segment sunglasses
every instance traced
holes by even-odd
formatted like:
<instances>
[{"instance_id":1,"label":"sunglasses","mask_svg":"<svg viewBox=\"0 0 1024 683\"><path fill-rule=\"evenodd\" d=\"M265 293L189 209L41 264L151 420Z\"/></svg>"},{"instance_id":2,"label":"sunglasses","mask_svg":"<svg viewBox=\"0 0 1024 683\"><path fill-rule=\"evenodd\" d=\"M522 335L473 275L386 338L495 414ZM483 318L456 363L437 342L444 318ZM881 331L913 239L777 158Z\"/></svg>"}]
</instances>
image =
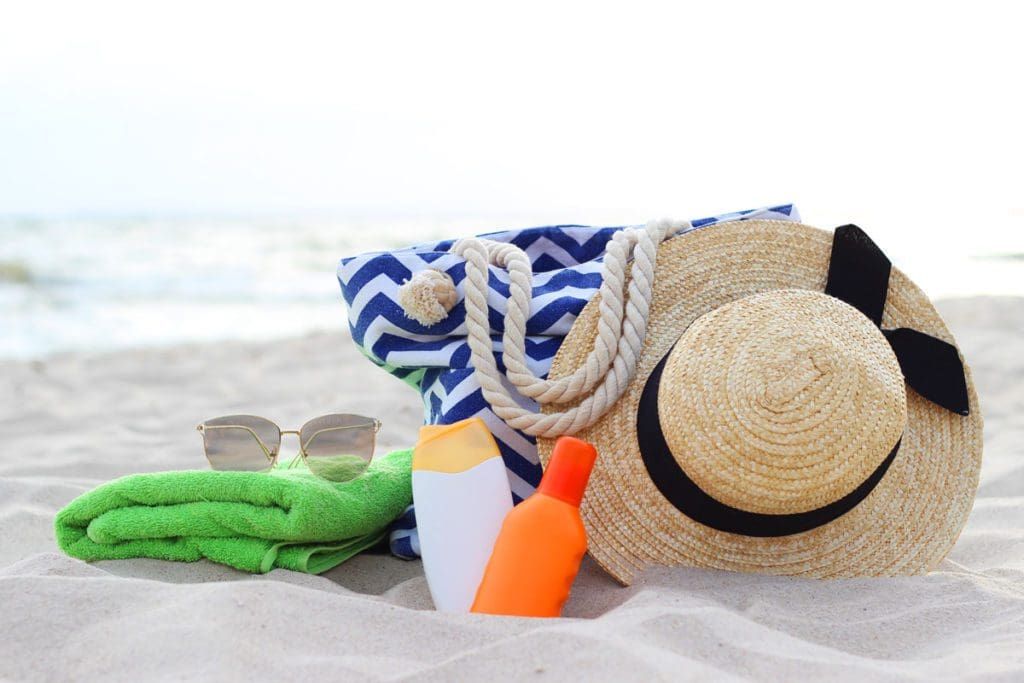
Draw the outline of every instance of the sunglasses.
<instances>
[{"instance_id":1,"label":"sunglasses","mask_svg":"<svg viewBox=\"0 0 1024 683\"><path fill-rule=\"evenodd\" d=\"M203 437L206 458L214 470L235 471L262 471L272 469L277 463L282 434L296 434L299 438L299 452L286 467L291 468L301 459L314 475L330 481L347 481L356 477L366 469L374 453L376 437L382 423L379 419L350 414L330 414L311 419L298 430L281 430L278 425L264 418L250 415L236 415L219 417L204 421L196 427Z\"/></svg>"}]
</instances>

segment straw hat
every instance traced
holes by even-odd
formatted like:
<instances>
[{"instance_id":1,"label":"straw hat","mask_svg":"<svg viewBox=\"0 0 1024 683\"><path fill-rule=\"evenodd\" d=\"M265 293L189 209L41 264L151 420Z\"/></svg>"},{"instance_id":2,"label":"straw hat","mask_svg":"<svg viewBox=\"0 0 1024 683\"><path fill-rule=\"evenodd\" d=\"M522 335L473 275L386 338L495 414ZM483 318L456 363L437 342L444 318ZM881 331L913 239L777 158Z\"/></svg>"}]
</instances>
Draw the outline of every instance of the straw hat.
<instances>
[{"instance_id":1,"label":"straw hat","mask_svg":"<svg viewBox=\"0 0 1024 683\"><path fill-rule=\"evenodd\" d=\"M599 454L581 510L593 558L624 585L647 565L678 565L814 577L923 574L948 554L967 519L977 486L982 452L982 421L972 380L949 331L928 299L856 226L844 226L833 233L794 223L754 220L700 228L665 241L659 248L647 335L634 378L619 401L596 423L574 435L595 444ZM551 367L550 379L571 374L594 344L599 302L591 301L576 321ZM538 445L545 466L554 442L540 438Z\"/></svg>"}]
</instances>

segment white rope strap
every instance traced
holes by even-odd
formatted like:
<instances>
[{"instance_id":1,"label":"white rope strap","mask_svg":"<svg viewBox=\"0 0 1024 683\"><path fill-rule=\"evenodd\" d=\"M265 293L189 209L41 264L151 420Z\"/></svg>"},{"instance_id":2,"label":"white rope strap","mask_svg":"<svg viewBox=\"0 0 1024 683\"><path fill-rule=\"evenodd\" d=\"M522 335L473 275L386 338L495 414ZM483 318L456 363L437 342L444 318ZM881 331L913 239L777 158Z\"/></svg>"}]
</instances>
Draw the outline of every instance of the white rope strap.
<instances>
[{"instance_id":1,"label":"white rope strap","mask_svg":"<svg viewBox=\"0 0 1024 683\"><path fill-rule=\"evenodd\" d=\"M464 283L468 339L475 376L494 412L511 426L533 436L553 437L573 433L596 422L621 395L635 374L637 360L644 342L658 246L666 238L690 226L685 222L656 221L642 228L620 230L608 243L601 273L602 278L599 323L595 345L579 368L569 376L553 380L540 379L528 368L525 350L525 334L532 292L532 269L528 256L515 245L471 238L459 240L452 250L467 261ZM504 323L503 348L508 380L518 392L543 404L570 402L586 396L579 404L567 410L545 415L523 408L511 394L496 363L491 343L487 301L489 263L507 269L510 277L510 294ZM625 286L626 267L632 255L629 287Z\"/></svg>"}]
</instances>

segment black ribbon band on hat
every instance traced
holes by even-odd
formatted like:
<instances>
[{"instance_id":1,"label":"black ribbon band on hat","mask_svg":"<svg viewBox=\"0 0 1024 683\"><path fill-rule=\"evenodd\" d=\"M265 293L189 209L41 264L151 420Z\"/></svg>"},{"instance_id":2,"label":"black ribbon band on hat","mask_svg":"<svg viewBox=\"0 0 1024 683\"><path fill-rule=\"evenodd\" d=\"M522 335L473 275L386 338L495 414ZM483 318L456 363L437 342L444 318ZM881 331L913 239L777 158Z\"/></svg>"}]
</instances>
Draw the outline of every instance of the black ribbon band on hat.
<instances>
[{"instance_id":1,"label":"black ribbon band on hat","mask_svg":"<svg viewBox=\"0 0 1024 683\"><path fill-rule=\"evenodd\" d=\"M969 414L969 402L963 365L956 347L942 340L909 328L887 330L880 327L888 289L891 262L858 226L846 225L835 230L825 292L857 308L878 326L894 351L907 384L923 397L950 411L965 416ZM779 537L808 531L838 519L866 498L882 479L898 453L902 437L878 466L858 487L837 501L813 510L789 514L767 514L750 512L726 505L701 489L682 469L665 440L658 412L658 395L662 373L672 351L658 363L644 387L637 412L637 437L642 459L652 481L664 497L682 513L702 524L721 531L755 537Z\"/></svg>"},{"instance_id":2,"label":"black ribbon band on hat","mask_svg":"<svg viewBox=\"0 0 1024 683\"><path fill-rule=\"evenodd\" d=\"M885 459L856 489L840 499L822 507L800 513L782 514L755 513L732 507L717 500L700 488L681 468L664 438L658 412L658 395L662 373L670 354L665 355L646 382L640 401L637 416L637 437L641 456L652 481L666 499L683 514L700 523L721 531L755 537L775 537L801 533L831 522L855 507L872 491L881 480L896 456L900 445L900 439Z\"/></svg>"}]
</instances>

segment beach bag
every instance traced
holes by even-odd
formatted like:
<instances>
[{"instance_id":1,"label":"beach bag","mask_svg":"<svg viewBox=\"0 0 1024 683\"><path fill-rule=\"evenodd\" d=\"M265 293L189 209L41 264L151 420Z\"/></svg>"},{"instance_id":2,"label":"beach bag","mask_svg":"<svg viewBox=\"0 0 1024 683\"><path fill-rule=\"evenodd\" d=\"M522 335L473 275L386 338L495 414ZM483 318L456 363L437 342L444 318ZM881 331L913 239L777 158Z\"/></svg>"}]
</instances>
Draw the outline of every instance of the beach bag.
<instances>
[{"instance_id":1,"label":"beach bag","mask_svg":"<svg viewBox=\"0 0 1024 683\"><path fill-rule=\"evenodd\" d=\"M609 369L633 372L629 363L613 358L616 345L628 356L630 346L642 343L646 314L641 297L626 291L624 274L632 275L631 288L643 290L643 278L652 275L643 258L631 259L638 239L658 239L721 222L753 219L800 220L793 204L730 213L676 224L648 224L646 232L641 228L562 225L485 233L479 239L432 242L394 251L369 253L342 259L336 272L347 307L352 338L368 359L421 393L424 409L423 424L449 424L471 417L481 417L491 430L504 460L514 501L518 503L533 492L542 474L533 433L547 428L546 437L574 420L577 429L588 419L575 412L571 419L540 415L540 403L522 391L534 392L542 402L566 403L599 387L597 405L589 398L583 401L595 416L618 396L605 386ZM603 309L618 297L618 310L609 312L609 338L594 373L571 386L547 387L544 382L554 357L580 311L601 290ZM395 522L390 539L392 553L411 559L419 555L414 506ZM606 259L620 267L612 273L617 282L602 282ZM506 360L515 370L510 381ZM513 342L506 359L505 341ZM467 291L477 297L467 303Z\"/></svg>"}]
</instances>

